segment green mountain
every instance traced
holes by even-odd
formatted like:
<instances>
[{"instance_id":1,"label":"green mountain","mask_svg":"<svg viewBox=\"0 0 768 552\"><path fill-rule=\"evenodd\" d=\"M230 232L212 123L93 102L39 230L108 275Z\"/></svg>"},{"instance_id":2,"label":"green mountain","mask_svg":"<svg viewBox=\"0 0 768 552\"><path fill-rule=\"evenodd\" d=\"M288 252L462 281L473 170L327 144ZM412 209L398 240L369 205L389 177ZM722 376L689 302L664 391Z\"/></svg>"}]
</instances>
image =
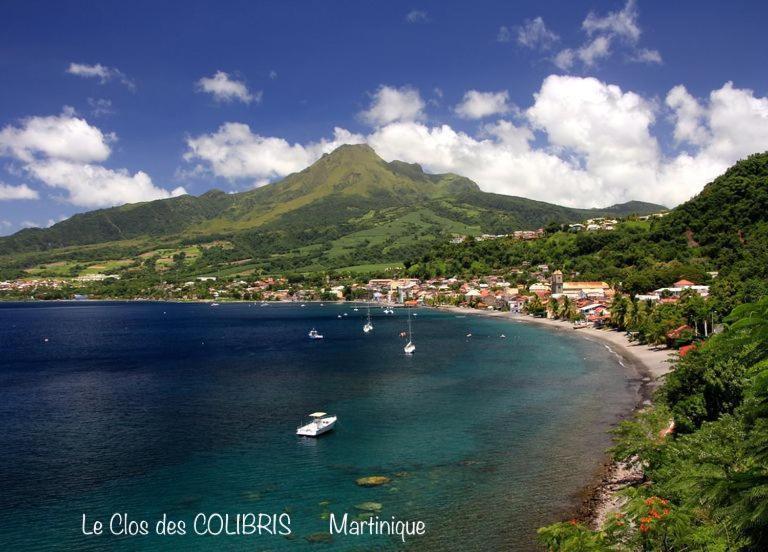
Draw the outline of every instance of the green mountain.
<instances>
[{"instance_id":1,"label":"green mountain","mask_svg":"<svg viewBox=\"0 0 768 552\"><path fill-rule=\"evenodd\" d=\"M589 217L652 213L666 209L662 206L634 201L601 209L574 209L528 199L482 192L472 180L453 174L426 174L419 165L395 161L387 163L366 145L347 145L327 154L311 166L276 183L242 193L228 194L214 189L198 197L185 196L82 213L46 229L27 229L0 240L0 266L7 267L5 272L41 274L79 274L85 272L130 270L153 259L160 270L172 265L191 274L225 270L235 273L257 270L313 270L397 262L451 234L507 233L518 229L534 229L550 223L577 222Z\"/></svg>"}]
</instances>

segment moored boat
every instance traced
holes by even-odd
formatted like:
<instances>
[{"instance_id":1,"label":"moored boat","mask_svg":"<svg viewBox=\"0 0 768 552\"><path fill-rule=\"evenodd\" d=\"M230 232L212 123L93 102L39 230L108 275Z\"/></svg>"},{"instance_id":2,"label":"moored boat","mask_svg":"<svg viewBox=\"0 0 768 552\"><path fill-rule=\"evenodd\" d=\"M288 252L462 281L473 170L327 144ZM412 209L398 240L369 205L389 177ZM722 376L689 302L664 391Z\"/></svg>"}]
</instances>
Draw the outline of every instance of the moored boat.
<instances>
[{"instance_id":1,"label":"moored boat","mask_svg":"<svg viewBox=\"0 0 768 552\"><path fill-rule=\"evenodd\" d=\"M308 415L313 420L305 425L298 427L296 431L297 435L309 437L316 437L332 430L337 420L337 416L330 416L323 412L316 412Z\"/></svg>"}]
</instances>

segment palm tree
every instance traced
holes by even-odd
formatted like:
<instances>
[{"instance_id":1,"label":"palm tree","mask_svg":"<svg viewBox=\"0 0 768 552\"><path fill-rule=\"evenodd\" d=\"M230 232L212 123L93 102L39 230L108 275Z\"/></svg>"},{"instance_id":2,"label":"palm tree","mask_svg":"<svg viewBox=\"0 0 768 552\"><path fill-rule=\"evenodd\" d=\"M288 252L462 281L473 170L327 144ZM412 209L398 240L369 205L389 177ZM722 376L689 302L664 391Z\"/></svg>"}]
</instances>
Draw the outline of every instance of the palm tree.
<instances>
[{"instance_id":1,"label":"palm tree","mask_svg":"<svg viewBox=\"0 0 768 552\"><path fill-rule=\"evenodd\" d=\"M552 317L554 318L558 318L559 316L559 304L556 298L550 298L548 304L548 310L552 313Z\"/></svg>"},{"instance_id":2,"label":"palm tree","mask_svg":"<svg viewBox=\"0 0 768 552\"><path fill-rule=\"evenodd\" d=\"M614 299L611 305L611 323L620 330L626 329L628 317L628 312L630 308L630 301L628 301L627 297L623 295L617 295Z\"/></svg>"},{"instance_id":3,"label":"palm tree","mask_svg":"<svg viewBox=\"0 0 768 552\"><path fill-rule=\"evenodd\" d=\"M756 303L743 304L735 308L725 320L729 332L734 333L733 337L737 343L752 347L748 354L747 359L752 363L756 363L768 358L768 295Z\"/></svg>"}]
</instances>

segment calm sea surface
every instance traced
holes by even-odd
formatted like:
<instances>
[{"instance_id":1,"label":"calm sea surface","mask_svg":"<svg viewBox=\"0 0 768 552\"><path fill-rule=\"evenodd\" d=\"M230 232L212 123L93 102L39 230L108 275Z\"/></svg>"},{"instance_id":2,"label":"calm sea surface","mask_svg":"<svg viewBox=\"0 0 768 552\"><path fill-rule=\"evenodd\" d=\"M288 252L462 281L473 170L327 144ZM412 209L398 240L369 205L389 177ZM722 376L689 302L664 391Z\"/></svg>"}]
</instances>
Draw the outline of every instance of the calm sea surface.
<instances>
[{"instance_id":1,"label":"calm sea surface","mask_svg":"<svg viewBox=\"0 0 768 552\"><path fill-rule=\"evenodd\" d=\"M375 330L370 336L362 333L364 309L354 312L350 306L222 304L218 309L195 303L68 303L0 304L0 550L389 550L401 547L392 537L335 537L332 543L309 542L308 536L327 531L329 513L359 515L361 502L381 503L380 517L426 521L427 536L406 541L413 550L531 550L537 526L559 519L570 508L575 494L588 482L610 440L604 431L635 404L637 386L631 373L603 346L572 335L514 322L419 309L413 320L416 355L405 357L398 333L406 328L405 311L390 315L373 308ZM191 531L196 513L290 513L292 536L195 536ZM130 519L155 521L164 515L187 523L187 536L82 536L80 516L107 521L114 512L126 512ZM293 432L305 414L321 409L340 416L336 431L316 440L297 438ZM355 479L370 475L391 476L391 484L373 488L357 487ZM310 341L306 334L314 326L326 339Z\"/></svg>"}]
</instances>

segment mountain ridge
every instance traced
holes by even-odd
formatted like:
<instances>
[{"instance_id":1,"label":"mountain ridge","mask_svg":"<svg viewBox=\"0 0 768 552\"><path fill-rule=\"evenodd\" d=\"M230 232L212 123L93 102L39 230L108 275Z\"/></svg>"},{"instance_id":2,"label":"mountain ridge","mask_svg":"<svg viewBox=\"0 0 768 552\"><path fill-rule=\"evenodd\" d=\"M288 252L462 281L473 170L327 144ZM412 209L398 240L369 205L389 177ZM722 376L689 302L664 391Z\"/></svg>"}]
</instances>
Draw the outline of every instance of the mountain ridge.
<instances>
[{"instance_id":1,"label":"mountain ridge","mask_svg":"<svg viewBox=\"0 0 768 552\"><path fill-rule=\"evenodd\" d=\"M402 248L452 233L477 234L484 232L499 233L540 227L549 222L563 223L574 222L595 216L625 216L631 213L646 214L666 209L660 205L632 202L601 209L576 209L518 197L483 192L475 182L458 174L426 174L419 164L384 160L368 145L345 145L323 156L310 166L275 183L241 193L226 193L215 188L197 196L188 195L97 210L79 214L45 229L26 229L0 240L0 256L28 255L36 263L45 260L46 252L57 258L67 250L79 247L113 244L148 250L158 244L171 245L228 239L247 257L260 260L292 254L300 262L330 266L342 262L341 257L354 262L354 255L322 255L321 250L334 250L334 242L342 240L341 248L360 249L360 257L371 261L375 256L377 243L381 260L396 259ZM17 268L24 268L22 259L11 259ZM311 246L315 253L293 252ZM87 249L76 253L87 256Z\"/></svg>"}]
</instances>

